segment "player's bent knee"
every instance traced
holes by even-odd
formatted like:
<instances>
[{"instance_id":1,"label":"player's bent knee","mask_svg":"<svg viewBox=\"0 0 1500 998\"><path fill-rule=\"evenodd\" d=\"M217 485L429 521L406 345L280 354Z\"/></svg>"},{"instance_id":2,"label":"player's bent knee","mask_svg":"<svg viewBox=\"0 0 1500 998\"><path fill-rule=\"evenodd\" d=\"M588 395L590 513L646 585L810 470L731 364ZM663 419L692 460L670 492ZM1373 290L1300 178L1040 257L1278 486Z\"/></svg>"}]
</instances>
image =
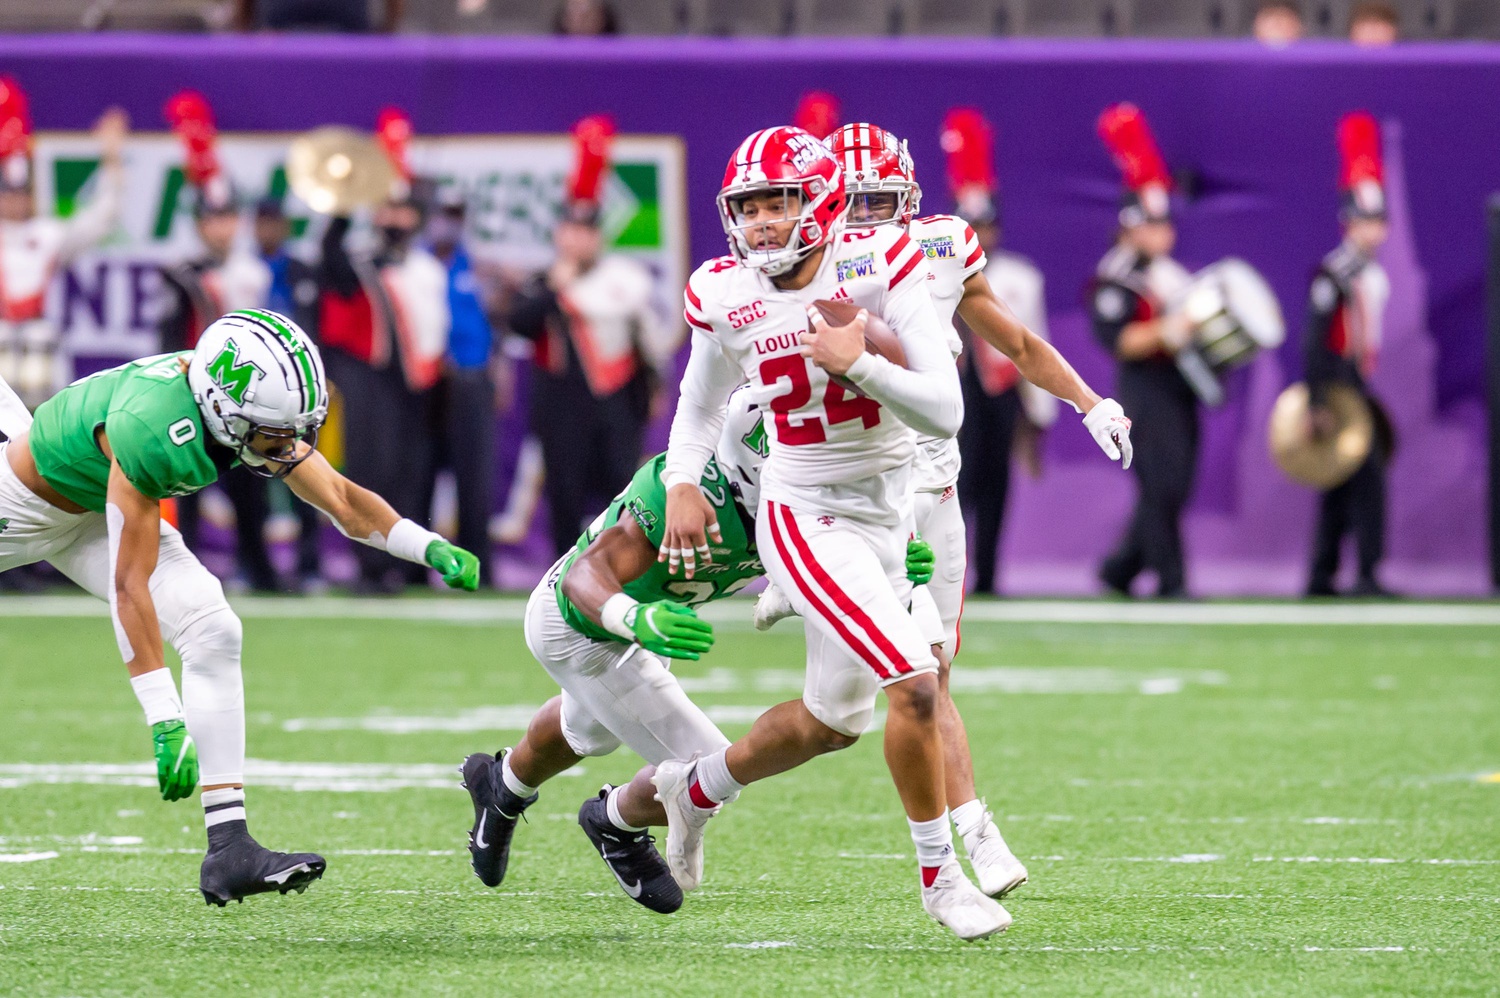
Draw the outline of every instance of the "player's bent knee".
<instances>
[{"instance_id":1,"label":"player's bent knee","mask_svg":"<svg viewBox=\"0 0 1500 998\"><path fill-rule=\"evenodd\" d=\"M810 743L816 744L819 737L824 739L823 751L834 751L852 746L873 720L874 702L855 704L844 702L830 702L804 697L803 704L811 717L808 727L814 732L809 738Z\"/></svg>"},{"instance_id":2,"label":"player's bent knee","mask_svg":"<svg viewBox=\"0 0 1500 998\"><path fill-rule=\"evenodd\" d=\"M940 695L940 688L936 672L928 671L909 676L885 687L890 711L901 715L917 723L928 724L934 720Z\"/></svg>"},{"instance_id":3,"label":"player's bent knee","mask_svg":"<svg viewBox=\"0 0 1500 998\"><path fill-rule=\"evenodd\" d=\"M243 643L243 626L237 615L225 602L199 611L183 626L179 629L173 644L183 661L184 670L192 672L227 673L238 673Z\"/></svg>"}]
</instances>

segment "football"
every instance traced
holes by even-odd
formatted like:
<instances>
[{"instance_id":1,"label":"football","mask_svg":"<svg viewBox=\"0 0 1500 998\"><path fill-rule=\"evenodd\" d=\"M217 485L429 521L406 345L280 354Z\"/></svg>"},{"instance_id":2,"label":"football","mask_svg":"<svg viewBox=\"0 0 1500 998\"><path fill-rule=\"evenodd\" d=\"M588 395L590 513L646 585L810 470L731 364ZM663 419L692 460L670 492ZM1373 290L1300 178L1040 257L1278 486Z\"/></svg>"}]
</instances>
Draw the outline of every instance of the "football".
<instances>
[{"instance_id":1,"label":"football","mask_svg":"<svg viewBox=\"0 0 1500 998\"><path fill-rule=\"evenodd\" d=\"M907 364L904 348L893 329L880 316L870 313L865 329L865 348L867 352L880 356L905 369ZM861 308L849 301L817 300L814 303L830 326L843 326L853 322Z\"/></svg>"}]
</instances>

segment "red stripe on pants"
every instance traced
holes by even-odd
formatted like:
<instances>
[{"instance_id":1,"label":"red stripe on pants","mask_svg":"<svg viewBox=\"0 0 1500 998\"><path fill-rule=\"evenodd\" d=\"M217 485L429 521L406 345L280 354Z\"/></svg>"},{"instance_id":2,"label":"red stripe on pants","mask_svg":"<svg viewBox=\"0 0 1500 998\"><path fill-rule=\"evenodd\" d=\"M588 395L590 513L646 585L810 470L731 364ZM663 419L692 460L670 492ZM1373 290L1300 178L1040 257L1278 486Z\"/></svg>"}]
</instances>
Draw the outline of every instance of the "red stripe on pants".
<instances>
[{"instance_id":1,"label":"red stripe on pants","mask_svg":"<svg viewBox=\"0 0 1500 998\"><path fill-rule=\"evenodd\" d=\"M825 617L839 635L859 657L863 659L881 679L890 679L890 673L877 658L818 597L815 591L799 573L783 538L778 521L778 513L784 509L789 518L790 511L776 503L768 501L768 510L771 516L771 532L777 550L798 588L816 612Z\"/></svg>"},{"instance_id":2,"label":"red stripe on pants","mask_svg":"<svg viewBox=\"0 0 1500 998\"><path fill-rule=\"evenodd\" d=\"M802 556L816 580L832 598L837 606L854 621L889 659L896 673L906 673L912 671L912 666L905 657L874 623L867 613L840 588L816 560L795 522L790 510L783 506L784 519L794 545Z\"/></svg>"}]
</instances>

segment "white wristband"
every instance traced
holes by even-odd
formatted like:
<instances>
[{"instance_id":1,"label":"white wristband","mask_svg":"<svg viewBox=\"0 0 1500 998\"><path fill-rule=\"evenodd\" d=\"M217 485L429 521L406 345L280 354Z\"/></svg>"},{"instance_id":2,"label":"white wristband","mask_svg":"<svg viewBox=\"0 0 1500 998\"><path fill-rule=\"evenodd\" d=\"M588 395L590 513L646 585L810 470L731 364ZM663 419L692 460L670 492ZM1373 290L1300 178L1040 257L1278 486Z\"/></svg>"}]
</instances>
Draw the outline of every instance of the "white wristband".
<instances>
[{"instance_id":1,"label":"white wristband","mask_svg":"<svg viewBox=\"0 0 1500 998\"><path fill-rule=\"evenodd\" d=\"M419 564L426 564L426 552L431 543L443 539L440 535L424 528L409 519L403 518L392 527L387 538L386 545L387 552L396 557Z\"/></svg>"},{"instance_id":2,"label":"white wristband","mask_svg":"<svg viewBox=\"0 0 1500 998\"><path fill-rule=\"evenodd\" d=\"M182 719L184 715L183 706L170 670L164 667L131 678L131 685L144 710L148 726L164 721Z\"/></svg>"},{"instance_id":3,"label":"white wristband","mask_svg":"<svg viewBox=\"0 0 1500 998\"><path fill-rule=\"evenodd\" d=\"M664 480L664 486L667 491L678 485L687 484L696 486L699 480L684 472L677 471L666 474Z\"/></svg>"},{"instance_id":4,"label":"white wristband","mask_svg":"<svg viewBox=\"0 0 1500 998\"><path fill-rule=\"evenodd\" d=\"M616 635L627 641L635 642L636 638L633 630L626 622L627 615L639 605L637 600L622 592L613 595L606 600L600 610L602 626L611 633Z\"/></svg>"}]
</instances>

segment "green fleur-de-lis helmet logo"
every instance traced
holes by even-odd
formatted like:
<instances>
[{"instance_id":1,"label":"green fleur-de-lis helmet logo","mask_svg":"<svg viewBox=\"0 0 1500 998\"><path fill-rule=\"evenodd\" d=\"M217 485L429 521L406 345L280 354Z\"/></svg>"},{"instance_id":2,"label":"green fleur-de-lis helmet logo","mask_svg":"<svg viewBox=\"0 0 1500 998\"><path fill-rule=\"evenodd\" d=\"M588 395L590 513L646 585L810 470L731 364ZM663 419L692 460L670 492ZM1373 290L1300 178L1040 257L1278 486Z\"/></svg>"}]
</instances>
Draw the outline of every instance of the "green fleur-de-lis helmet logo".
<instances>
[{"instance_id":1,"label":"green fleur-de-lis helmet logo","mask_svg":"<svg viewBox=\"0 0 1500 998\"><path fill-rule=\"evenodd\" d=\"M207 365L207 374L236 405L243 405L255 379L265 377L265 372L252 361L240 362L238 344L230 337L216 357Z\"/></svg>"}]
</instances>

